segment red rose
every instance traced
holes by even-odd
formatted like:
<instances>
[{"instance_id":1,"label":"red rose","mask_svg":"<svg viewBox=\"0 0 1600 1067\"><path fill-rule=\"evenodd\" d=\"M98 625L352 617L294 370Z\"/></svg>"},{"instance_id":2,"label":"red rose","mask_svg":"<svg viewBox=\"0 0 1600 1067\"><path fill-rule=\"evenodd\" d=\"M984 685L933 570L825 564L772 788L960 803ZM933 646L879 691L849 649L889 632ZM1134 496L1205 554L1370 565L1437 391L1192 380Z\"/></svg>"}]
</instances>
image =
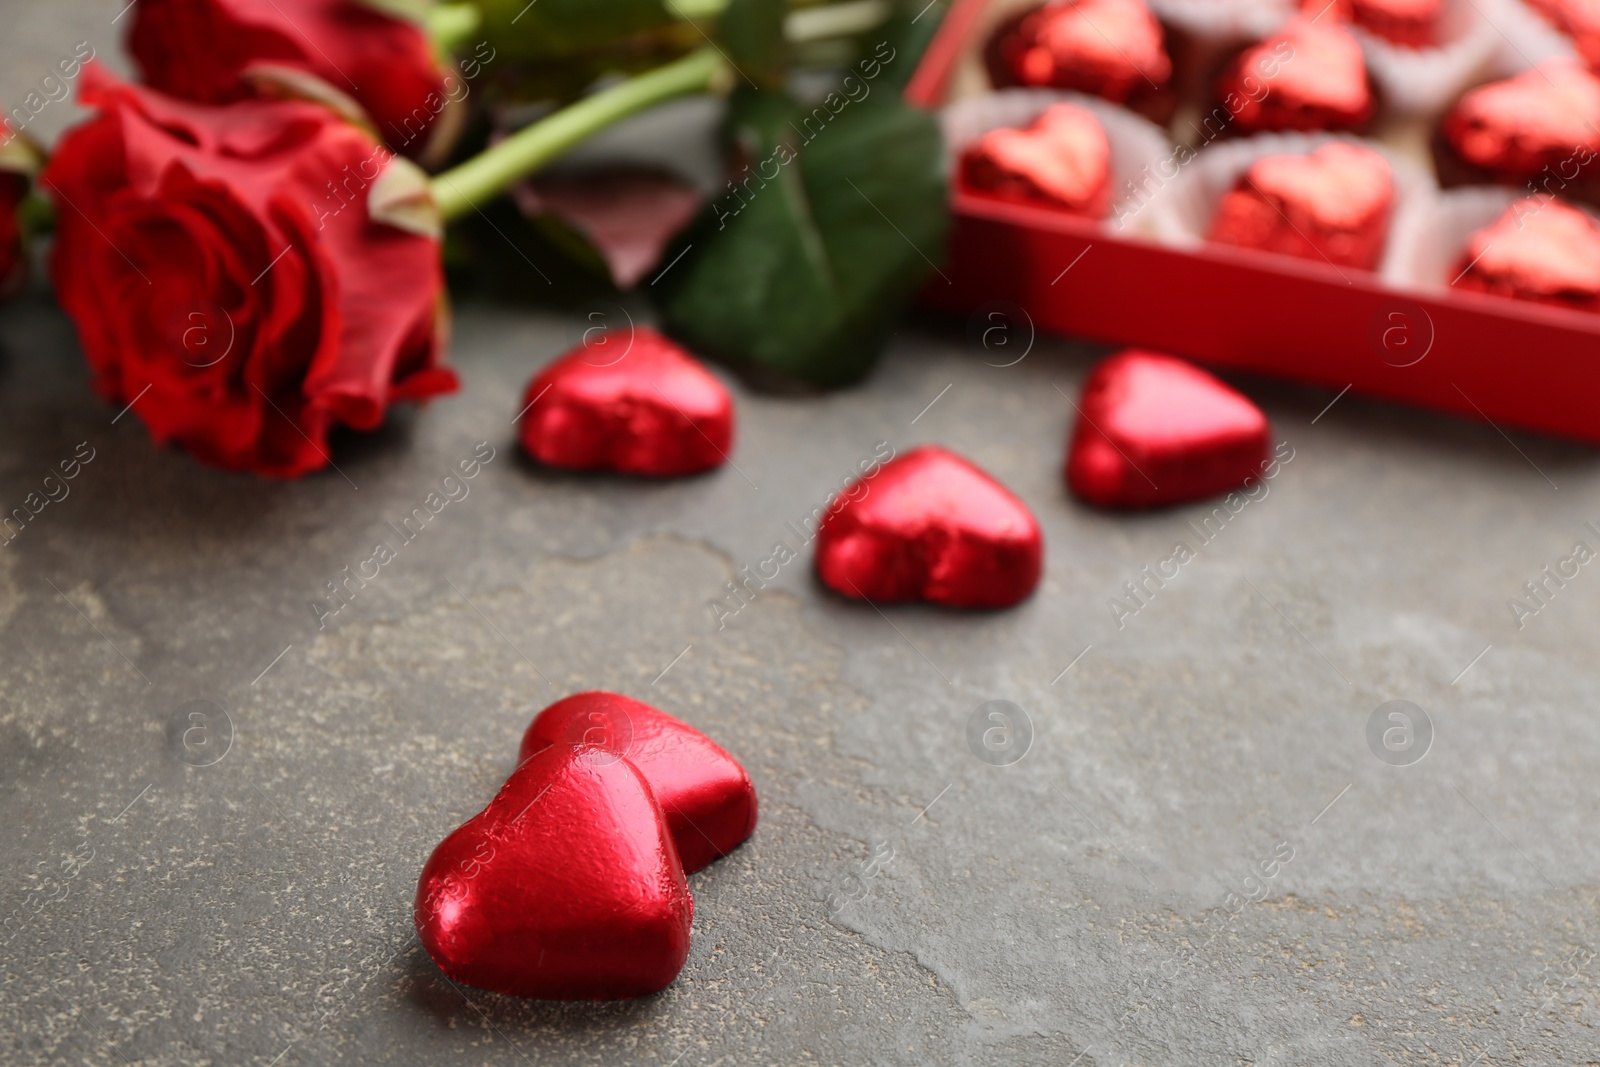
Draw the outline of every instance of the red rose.
<instances>
[{"instance_id":1,"label":"red rose","mask_svg":"<svg viewBox=\"0 0 1600 1067\"><path fill-rule=\"evenodd\" d=\"M426 142L425 133L446 105L446 85L429 40L417 25L387 15L355 0L139 0L127 44L148 85L169 95L205 103L229 103L256 95L251 76L273 68L311 75L361 106L382 136L396 150L417 156Z\"/></svg>"},{"instance_id":2,"label":"red rose","mask_svg":"<svg viewBox=\"0 0 1600 1067\"><path fill-rule=\"evenodd\" d=\"M51 269L60 302L75 320L99 391L113 402L132 405L157 441L175 441L206 462L278 476L300 475L328 464L327 433L336 423L366 430L378 426L390 401L422 398L455 388L455 374L438 365L443 288L439 240L372 220L366 190L387 166L412 168L331 111L309 102L257 100L217 108L191 104L118 82L94 65L84 73L80 100L101 113L64 136L39 183L57 202L58 227Z\"/></svg>"}]
</instances>

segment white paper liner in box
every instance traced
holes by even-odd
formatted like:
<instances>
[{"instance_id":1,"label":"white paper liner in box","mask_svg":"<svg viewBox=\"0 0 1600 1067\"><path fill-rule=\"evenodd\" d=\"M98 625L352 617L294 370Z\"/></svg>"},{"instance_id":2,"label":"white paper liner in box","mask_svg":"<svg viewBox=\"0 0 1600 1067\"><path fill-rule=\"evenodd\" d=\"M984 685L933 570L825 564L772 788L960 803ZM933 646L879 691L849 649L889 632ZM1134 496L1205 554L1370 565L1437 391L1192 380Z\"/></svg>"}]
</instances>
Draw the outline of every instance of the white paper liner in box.
<instances>
[{"instance_id":1,"label":"white paper liner in box","mask_svg":"<svg viewBox=\"0 0 1600 1067\"><path fill-rule=\"evenodd\" d=\"M1497 47L1505 41L1479 5L1485 0L1446 0L1438 28L1442 43L1434 48L1414 49L1401 46L1354 26L1350 28L1361 43L1368 67L1387 110L1402 115L1433 116L1446 110L1468 88L1480 82L1489 74L1495 61Z\"/></svg>"},{"instance_id":2,"label":"white paper liner in box","mask_svg":"<svg viewBox=\"0 0 1600 1067\"><path fill-rule=\"evenodd\" d=\"M1386 265L1386 278L1395 285L1428 291L1440 291L1450 288L1463 272L1463 256L1472 235L1498 220L1512 203L1529 195L1526 191L1491 186L1454 188L1439 195L1429 210L1410 219L1405 229L1394 234L1394 254ZM1600 215L1584 205L1561 201L1565 206L1582 210L1600 226Z\"/></svg>"},{"instance_id":3,"label":"white paper liner in box","mask_svg":"<svg viewBox=\"0 0 1600 1067\"><path fill-rule=\"evenodd\" d=\"M1437 193L1431 176L1383 145L1342 134L1316 133L1270 133L1239 140L1220 142L1204 148L1149 204L1155 235L1165 243L1192 248L1203 246L1221 199L1258 159L1273 155L1307 155L1321 145L1337 141L1361 145L1381 153L1389 162L1396 196L1383 257L1378 272L1385 275L1388 262L1395 252L1395 234L1416 215L1427 212Z\"/></svg>"},{"instance_id":4,"label":"white paper liner in box","mask_svg":"<svg viewBox=\"0 0 1600 1067\"><path fill-rule=\"evenodd\" d=\"M1296 12L1296 5L1288 0L1148 0L1148 6L1162 22L1187 33L1206 44L1221 45L1260 39L1269 35Z\"/></svg>"},{"instance_id":5,"label":"white paper liner in box","mask_svg":"<svg viewBox=\"0 0 1600 1067\"><path fill-rule=\"evenodd\" d=\"M1129 224L1140 216L1136 213L1122 219L1119 209L1129 190L1139 182L1144 174L1172 155L1173 148L1162 128L1118 105L1090 95L1041 89L1010 89L961 99L945 107L941 116L949 173L958 175L960 154L973 142L991 130L1008 127L1025 127L1053 104L1063 102L1078 104L1093 113L1105 130L1110 148L1110 165L1113 194L1111 213L1104 221L1107 226L1137 233L1139 227Z\"/></svg>"},{"instance_id":6,"label":"white paper liner in box","mask_svg":"<svg viewBox=\"0 0 1600 1067\"><path fill-rule=\"evenodd\" d=\"M1391 232L1391 253L1385 264L1385 277L1397 286L1435 291L1448 288L1460 271L1461 254L1472 234L1491 224L1502 215L1509 204L1524 194L1521 190L1484 186L1456 188L1439 194L1427 211L1417 213Z\"/></svg>"},{"instance_id":7,"label":"white paper liner in box","mask_svg":"<svg viewBox=\"0 0 1600 1067\"><path fill-rule=\"evenodd\" d=\"M1496 79L1513 75L1554 58L1572 58L1578 55L1572 41L1521 0L1473 0L1481 5L1485 16L1497 30L1497 39L1491 73Z\"/></svg>"}]
</instances>

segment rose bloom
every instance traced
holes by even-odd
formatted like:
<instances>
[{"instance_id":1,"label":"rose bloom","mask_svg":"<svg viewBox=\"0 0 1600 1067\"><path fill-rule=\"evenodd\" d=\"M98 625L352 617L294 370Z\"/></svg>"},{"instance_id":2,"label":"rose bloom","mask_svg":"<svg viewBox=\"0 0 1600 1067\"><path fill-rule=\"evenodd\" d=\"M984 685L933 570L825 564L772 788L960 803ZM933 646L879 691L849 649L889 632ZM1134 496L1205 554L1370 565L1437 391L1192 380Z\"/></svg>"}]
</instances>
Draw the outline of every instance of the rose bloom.
<instances>
[{"instance_id":1,"label":"rose bloom","mask_svg":"<svg viewBox=\"0 0 1600 1067\"><path fill-rule=\"evenodd\" d=\"M429 40L416 24L390 16L358 0L138 0L127 45L147 84L169 95L205 103L228 103L256 95L250 77L272 67L313 76L336 92L357 102L389 145L409 155L419 155L426 141L424 134L445 107L445 81Z\"/></svg>"},{"instance_id":2,"label":"rose bloom","mask_svg":"<svg viewBox=\"0 0 1600 1067\"><path fill-rule=\"evenodd\" d=\"M366 190L386 166L407 165L332 111L310 102L262 100L217 107L190 104L122 83L92 64L84 73L80 101L100 113L63 137L39 184L57 203L58 226L51 268L59 301L75 321L99 392L116 404L131 404L158 442L174 441L207 463L276 476L296 476L328 464L327 432L338 423L365 430L378 426L390 401L424 398L456 388L455 374L440 364L443 282L438 239L372 220Z\"/></svg>"}]
</instances>

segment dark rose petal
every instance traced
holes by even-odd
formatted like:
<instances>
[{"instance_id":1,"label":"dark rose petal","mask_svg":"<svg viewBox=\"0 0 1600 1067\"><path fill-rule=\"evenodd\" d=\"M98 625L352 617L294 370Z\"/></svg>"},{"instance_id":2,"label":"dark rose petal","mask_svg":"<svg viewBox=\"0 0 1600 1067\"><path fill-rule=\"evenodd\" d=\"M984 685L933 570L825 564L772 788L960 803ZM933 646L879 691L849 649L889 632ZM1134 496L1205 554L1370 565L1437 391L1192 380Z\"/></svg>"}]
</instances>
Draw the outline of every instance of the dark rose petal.
<instances>
[{"instance_id":1,"label":"dark rose petal","mask_svg":"<svg viewBox=\"0 0 1600 1067\"><path fill-rule=\"evenodd\" d=\"M703 200L694 188L668 171L641 167L618 167L592 173L538 176L513 190L518 207L528 216L550 215L574 228L590 242L606 262L613 282L619 289L632 289L659 260L669 240L693 219Z\"/></svg>"}]
</instances>

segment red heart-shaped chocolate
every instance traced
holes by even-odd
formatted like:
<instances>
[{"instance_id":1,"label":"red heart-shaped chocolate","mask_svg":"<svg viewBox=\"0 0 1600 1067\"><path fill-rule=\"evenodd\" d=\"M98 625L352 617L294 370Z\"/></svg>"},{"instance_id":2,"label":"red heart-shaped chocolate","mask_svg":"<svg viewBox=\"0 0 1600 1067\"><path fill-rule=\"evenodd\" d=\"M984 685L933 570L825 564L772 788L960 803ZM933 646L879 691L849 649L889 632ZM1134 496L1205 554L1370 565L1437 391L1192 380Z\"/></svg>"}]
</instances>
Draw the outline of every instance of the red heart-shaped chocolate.
<instances>
[{"instance_id":1,"label":"red heart-shaped chocolate","mask_svg":"<svg viewBox=\"0 0 1600 1067\"><path fill-rule=\"evenodd\" d=\"M1556 59L1511 78L1479 87L1465 94L1441 125L1443 136L1460 161L1494 179L1516 183L1538 178L1541 190L1563 190L1600 151L1600 79L1573 59Z\"/></svg>"},{"instance_id":2,"label":"red heart-shaped chocolate","mask_svg":"<svg viewBox=\"0 0 1600 1067\"><path fill-rule=\"evenodd\" d=\"M556 745L627 758L645 778L662 808L686 873L697 871L742 843L753 831L757 818L757 799L749 776L735 759L703 733L649 705L618 694L597 691L575 694L547 707L534 720L524 735L518 761L524 762Z\"/></svg>"},{"instance_id":3,"label":"red heart-shaped chocolate","mask_svg":"<svg viewBox=\"0 0 1600 1067\"><path fill-rule=\"evenodd\" d=\"M1259 158L1220 203L1208 234L1209 240L1367 270L1377 267L1386 242L1394 195L1390 164L1380 153L1360 145L1336 142L1323 145L1308 155L1276 155Z\"/></svg>"},{"instance_id":4,"label":"red heart-shaped chocolate","mask_svg":"<svg viewBox=\"0 0 1600 1067\"><path fill-rule=\"evenodd\" d=\"M714 468L726 461L733 444L733 405L725 386L680 347L649 328L636 327L629 333L607 332L556 360L532 380L523 398L521 443L531 457L550 466L580 470L606 469L630 474L663 477L691 474Z\"/></svg>"},{"instance_id":5,"label":"red heart-shaped chocolate","mask_svg":"<svg viewBox=\"0 0 1600 1067\"><path fill-rule=\"evenodd\" d=\"M1002 127L987 132L963 152L960 177L966 188L1003 200L1042 204L1085 217L1102 218L1108 213L1111 201L1110 143L1101 122L1088 109L1067 102L1051 105L1024 129Z\"/></svg>"},{"instance_id":6,"label":"red heart-shaped chocolate","mask_svg":"<svg viewBox=\"0 0 1600 1067\"><path fill-rule=\"evenodd\" d=\"M1028 507L997 481L966 460L938 446L923 446L883 465L876 473L843 489L834 508L824 518L816 535L816 569L824 584L847 596L875 601L924 600L956 607L989 608L1010 606L1029 596L1042 571L1043 547L1040 527Z\"/></svg>"},{"instance_id":7,"label":"red heart-shaped chocolate","mask_svg":"<svg viewBox=\"0 0 1600 1067\"><path fill-rule=\"evenodd\" d=\"M1530 6L1563 33L1572 38L1578 52L1591 67L1600 67L1600 7L1591 0L1528 0Z\"/></svg>"},{"instance_id":8,"label":"red heart-shaped chocolate","mask_svg":"<svg viewBox=\"0 0 1600 1067\"><path fill-rule=\"evenodd\" d=\"M672 983L688 956L693 902L663 812L640 772L628 762L557 745L522 764L483 811L457 829L436 848L421 872L414 918L424 948L446 974L463 983L515 996L566 1000L631 998L656 992Z\"/></svg>"},{"instance_id":9,"label":"red heart-shaped chocolate","mask_svg":"<svg viewBox=\"0 0 1600 1067\"><path fill-rule=\"evenodd\" d=\"M1233 115L1237 126L1244 131L1353 129L1362 125L1375 113L1376 103L1360 42L1343 26L1296 16L1277 34L1243 51L1218 80L1215 93L1220 106Z\"/></svg>"},{"instance_id":10,"label":"red heart-shaped chocolate","mask_svg":"<svg viewBox=\"0 0 1600 1067\"><path fill-rule=\"evenodd\" d=\"M1315 19L1325 15L1332 20L1349 22L1393 43L1415 49L1432 47L1438 36L1438 25L1445 9L1444 0L1326 0L1304 0L1300 8Z\"/></svg>"},{"instance_id":11,"label":"red heart-shaped chocolate","mask_svg":"<svg viewBox=\"0 0 1600 1067\"><path fill-rule=\"evenodd\" d=\"M992 82L997 86L1051 87L1092 93L1121 104L1133 95L1164 86L1173 71L1165 46L1161 24L1142 0L1054 0L1014 17L999 28L987 47L985 56Z\"/></svg>"},{"instance_id":12,"label":"red heart-shaped chocolate","mask_svg":"<svg viewBox=\"0 0 1600 1067\"><path fill-rule=\"evenodd\" d=\"M1472 235L1462 256L1455 285L1460 288L1587 310L1600 310L1600 227L1588 214L1547 197L1526 197L1510 205L1497 221Z\"/></svg>"},{"instance_id":13,"label":"red heart-shaped chocolate","mask_svg":"<svg viewBox=\"0 0 1600 1067\"><path fill-rule=\"evenodd\" d=\"M1267 418L1250 400L1208 373L1178 358L1130 349L1105 360L1092 371L1084 387L1066 461L1065 476L1072 491L1087 502L1105 507L1136 508L1175 504L1214 495L1243 485L1251 477L1260 475L1271 435Z\"/></svg>"}]
</instances>

